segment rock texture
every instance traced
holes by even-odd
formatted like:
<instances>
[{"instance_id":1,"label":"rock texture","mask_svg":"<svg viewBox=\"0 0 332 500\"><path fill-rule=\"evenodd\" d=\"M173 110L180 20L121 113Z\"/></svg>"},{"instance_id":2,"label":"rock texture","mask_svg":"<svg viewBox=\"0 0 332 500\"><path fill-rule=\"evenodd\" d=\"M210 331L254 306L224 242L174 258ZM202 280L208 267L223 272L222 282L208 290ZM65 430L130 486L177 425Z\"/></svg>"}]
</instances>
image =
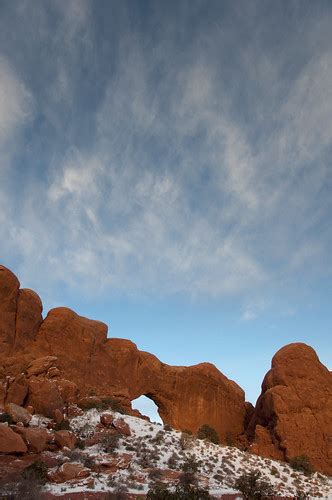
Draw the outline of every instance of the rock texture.
<instances>
[{"instance_id":1,"label":"rock texture","mask_svg":"<svg viewBox=\"0 0 332 500\"><path fill-rule=\"evenodd\" d=\"M286 346L277 352L272 361L272 367L265 377L262 386L262 392L257 402L256 407L248 428L248 434L255 440L251 450L258 454L272 458L289 460L300 455L308 455L314 467L332 475L332 376L328 369L321 364L314 350L310 347L301 343L295 343Z\"/></svg>"},{"instance_id":2,"label":"rock texture","mask_svg":"<svg viewBox=\"0 0 332 500\"><path fill-rule=\"evenodd\" d=\"M30 290L20 290L19 281L13 273L0 265L0 408L11 403L32 408L34 412L59 420L58 415L72 415L80 411L74 403L86 406L92 404L102 405L106 398L114 400L132 414L137 414L131 407L131 402L143 394L154 401L164 422L177 429L187 429L195 433L201 425L207 424L216 429L222 442L232 442L246 448L251 441L251 450L256 453L287 460L297 455L306 454L319 470L331 473L331 374L319 361L314 351L303 344L292 344L279 351L273 359L271 369L264 379L261 395L255 409L245 401L243 390L208 362L189 367L175 367L164 364L151 354L138 350L137 346L128 340L107 338L107 326L100 322L87 319L64 307L51 310L42 321L42 304L38 296Z\"/></svg>"}]
</instances>

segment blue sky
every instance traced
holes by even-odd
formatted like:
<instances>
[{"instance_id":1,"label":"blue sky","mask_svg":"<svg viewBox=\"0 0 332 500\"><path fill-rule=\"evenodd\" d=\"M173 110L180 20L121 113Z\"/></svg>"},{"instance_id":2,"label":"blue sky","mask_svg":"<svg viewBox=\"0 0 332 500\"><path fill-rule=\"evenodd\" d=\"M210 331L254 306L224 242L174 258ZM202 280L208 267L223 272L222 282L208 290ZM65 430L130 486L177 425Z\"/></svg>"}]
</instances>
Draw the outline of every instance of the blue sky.
<instances>
[{"instance_id":1,"label":"blue sky","mask_svg":"<svg viewBox=\"0 0 332 500\"><path fill-rule=\"evenodd\" d=\"M107 322L111 336L129 338L167 363L185 365L209 360L246 390L247 398L254 402L273 353L285 343L301 340L312 345L327 366L331 361L332 187L332 6L330 1L156 1L15 0L0 2L0 215L1 261L18 275L23 286L33 288L42 296L45 312L56 305L68 305L81 314Z\"/></svg>"}]
</instances>

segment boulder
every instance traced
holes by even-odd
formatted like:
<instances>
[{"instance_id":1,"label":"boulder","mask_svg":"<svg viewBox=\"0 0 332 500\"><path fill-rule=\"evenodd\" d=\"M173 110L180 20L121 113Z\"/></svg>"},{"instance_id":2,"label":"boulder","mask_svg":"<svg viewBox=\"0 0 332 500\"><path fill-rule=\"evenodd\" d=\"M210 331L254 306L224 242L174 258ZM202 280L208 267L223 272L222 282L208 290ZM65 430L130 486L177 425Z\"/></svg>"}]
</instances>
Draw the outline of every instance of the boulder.
<instances>
[{"instance_id":1,"label":"boulder","mask_svg":"<svg viewBox=\"0 0 332 500\"><path fill-rule=\"evenodd\" d=\"M53 419L55 410L59 410L62 411L64 403L59 390L55 382L52 380L46 378L33 376L29 379L28 402L29 405L33 406L35 413L41 414Z\"/></svg>"},{"instance_id":2,"label":"boulder","mask_svg":"<svg viewBox=\"0 0 332 500\"><path fill-rule=\"evenodd\" d=\"M13 403L10 403L5 406L5 410L12 418L13 422L17 423L20 422L25 425L28 425L31 419L32 418L30 413L24 408Z\"/></svg>"},{"instance_id":3,"label":"boulder","mask_svg":"<svg viewBox=\"0 0 332 500\"><path fill-rule=\"evenodd\" d=\"M17 405L21 405L23 404L28 392L28 382L24 374L20 374L14 378L14 379L9 385L6 392L6 403L13 403Z\"/></svg>"},{"instance_id":4,"label":"boulder","mask_svg":"<svg viewBox=\"0 0 332 500\"><path fill-rule=\"evenodd\" d=\"M63 412L62 412L58 409L57 408L54 412L54 419L57 424L60 424L64 419L64 417Z\"/></svg>"},{"instance_id":5,"label":"boulder","mask_svg":"<svg viewBox=\"0 0 332 500\"><path fill-rule=\"evenodd\" d=\"M131 434L130 428L128 424L122 419L118 418L120 419L113 420L112 425L117 431L118 432L124 436L130 436Z\"/></svg>"},{"instance_id":6,"label":"boulder","mask_svg":"<svg viewBox=\"0 0 332 500\"><path fill-rule=\"evenodd\" d=\"M73 432L66 430L61 430L59 431L55 431L54 436L55 434L55 441L57 445L61 448L65 447L70 449L74 449L76 445L77 442L77 438Z\"/></svg>"},{"instance_id":7,"label":"boulder","mask_svg":"<svg viewBox=\"0 0 332 500\"><path fill-rule=\"evenodd\" d=\"M40 453L46 450L49 441L51 437L48 431L44 428L23 427L16 430L23 438L27 446L29 451L35 453Z\"/></svg>"},{"instance_id":8,"label":"boulder","mask_svg":"<svg viewBox=\"0 0 332 500\"><path fill-rule=\"evenodd\" d=\"M84 468L84 466L80 464L74 463L65 463L56 470L49 473L49 481L56 483L60 483L68 481L75 479L82 479L88 477L90 473L89 469Z\"/></svg>"},{"instance_id":9,"label":"boulder","mask_svg":"<svg viewBox=\"0 0 332 500\"><path fill-rule=\"evenodd\" d=\"M42 374L46 374L47 371L52 367L53 367L57 360L57 356L45 356L34 360L29 364L27 371L27 376L29 377L36 376Z\"/></svg>"},{"instance_id":10,"label":"boulder","mask_svg":"<svg viewBox=\"0 0 332 500\"><path fill-rule=\"evenodd\" d=\"M12 430L8 425L0 423L0 453L8 454L25 453L27 452L27 447L24 442L21 436Z\"/></svg>"},{"instance_id":11,"label":"boulder","mask_svg":"<svg viewBox=\"0 0 332 500\"><path fill-rule=\"evenodd\" d=\"M103 426L108 427L113 423L114 419L113 415L108 413L102 413L104 414L100 415L100 422Z\"/></svg>"},{"instance_id":12,"label":"boulder","mask_svg":"<svg viewBox=\"0 0 332 500\"><path fill-rule=\"evenodd\" d=\"M271 369L266 375L262 384L262 391L247 430L249 436L253 441L253 446L257 453L271 457L281 457L288 460L300 455L306 455L316 469L331 475L332 469L331 439L332 433L332 377L328 369L320 362L316 353L312 348L302 343L294 343L286 346L279 350L273 358Z\"/></svg>"}]
</instances>

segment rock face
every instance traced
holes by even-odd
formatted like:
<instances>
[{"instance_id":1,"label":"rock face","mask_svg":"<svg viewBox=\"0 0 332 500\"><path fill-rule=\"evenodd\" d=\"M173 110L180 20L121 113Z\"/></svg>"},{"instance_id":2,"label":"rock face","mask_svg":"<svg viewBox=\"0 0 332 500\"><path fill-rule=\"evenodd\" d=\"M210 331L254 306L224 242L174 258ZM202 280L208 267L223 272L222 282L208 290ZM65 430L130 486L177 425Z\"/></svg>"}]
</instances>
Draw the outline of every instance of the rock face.
<instances>
[{"instance_id":1,"label":"rock face","mask_svg":"<svg viewBox=\"0 0 332 500\"><path fill-rule=\"evenodd\" d=\"M0 408L11 402L21 406L31 406L35 412L53 418L57 415L66 415L79 410L75 403L89 403L93 398L99 405L106 397L115 400L132 413L131 402L143 394L154 401L164 422L177 429L190 430L194 433L205 423L217 430L221 441L247 446L248 438L253 452L281 459L287 459L305 453L319 470L331 473L331 386L331 374L319 361L314 351L303 344L292 344L279 351L273 359L271 369L264 379L261 395L255 409L245 402L243 390L208 362L189 367L175 367L164 364L151 354L141 351L129 340L107 338L107 326L100 322L87 319L64 307L54 309L42 320L42 305L38 296L30 290L20 290L19 282L12 272L0 265Z\"/></svg>"},{"instance_id":2,"label":"rock face","mask_svg":"<svg viewBox=\"0 0 332 500\"><path fill-rule=\"evenodd\" d=\"M6 424L0 423L0 453L8 454L19 453L23 453L27 452L27 448L21 436L16 433L9 427Z\"/></svg>"},{"instance_id":3,"label":"rock face","mask_svg":"<svg viewBox=\"0 0 332 500\"><path fill-rule=\"evenodd\" d=\"M328 369L321 364L314 350L301 342L285 346L277 352L272 361L272 367L265 377L262 386L262 392L257 402L256 407L248 428L249 435L255 439L252 449L255 453L273 458L289 460L296 456L307 455L310 459L314 467L332 475L332 376Z\"/></svg>"},{"instance_id":4,"label":"rock face","mask_svg":"<svg viewBox=\"0 0 332 500\"><path fill-rule=\"evenodd\" d=\"M229 380L212 365L205 363L190 367L174 367L161 363L155 356L138 350L135 344L127 340L107 338L107 326L100 322L87 319L66 308L57 308L50 311L43 322L41 317L42 305L38 296L30 290L20 290L17 278L8 269L0 266L0 341L6 358L0 359L0 373L12 375L12 380L21 377L16 383L15 401L11 401L8 390L2 389L6 403L12 402L31 405L35 411L53 418L55 410L62 411L65 405L77 401L79 388L81 397L96 394L100 396L116 398L124 407L131 410L131 401L144 394L156 402L163 421L176 428L197 431L202 424L209 424L217 430L222 441L230 434L234 440L243 433L246 410L243 391L236 383Z\"/></svg>"}]
</instances>

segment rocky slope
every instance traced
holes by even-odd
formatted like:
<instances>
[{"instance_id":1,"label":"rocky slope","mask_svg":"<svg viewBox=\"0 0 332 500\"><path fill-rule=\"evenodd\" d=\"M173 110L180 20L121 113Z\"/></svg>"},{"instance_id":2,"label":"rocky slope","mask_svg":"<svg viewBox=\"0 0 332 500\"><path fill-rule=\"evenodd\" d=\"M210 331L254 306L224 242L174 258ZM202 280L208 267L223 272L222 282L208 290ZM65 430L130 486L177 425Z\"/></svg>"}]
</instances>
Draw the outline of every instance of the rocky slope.
<instances>
[{"instance_id":1,"label":"rocky slope","mask_svg":"<svg viewBox=\"0 0 332 500\"><path fill-rule=\"evenodd\" d=\"M111 397L117 400L130 415L138 415L131 407L131 401L144 394L156 402L164 423L180 430L186 429L196 433L201 425L208 424L216 430L222 443L231 442L254 453L284 461L303 454L308 456L317 470L332 474L331 454L332 375L320 362L313 350L304 344L292 344L280 350L273 359L272 367L263 382L261 395L255 409L245 401L243 390L209 363L188 367L173 367L160 362L155 356L138 350L135 344L127 340L107 338L107 325L87 319L66 308L52 309L43 320L41 300L35 292L20 288L19 281L11 271L0 265L0 408L12 403L26 407L31 411L51 418L70 411L72 405L92 395L100 400Z\"/></svg>"},{"instance_id":2,"label":"rocky slope","mask_svg":"<svg viewBox=\"0 0 332 500\"><path fill-rule=\"evenodd\" d=\"M283 497L304 496L329 498L332 493L332 480L318 473L308 474L295 470L287 464L259 457L234 447L220 446L158 424L154 424L140 418L120 414L110 409L106 411L96 408L83 411L73 406L77 415L69 418L70 430L55 430L57 424L50 419L35 414L24 427L17 424L11 428L0 423L0 448L2 433L5 429L18 439L10 442L11 450L22 453L16 456L7 454L0 457L0 475L6 475L6 480L2 481L1 492L14 491L19 481L19 473L37 460L46 464L44 472L46 482L40 490L35 490L35 499L57 496L69 498L83 498L88 491L93 498L106 498L111 494L137 498L144 495L158 484L174 487L180 482L189 482L207 491L216 499L232 494L234 498L240 496L235 484L237 479L252 470L260 472L262 478L271 484L276 495ZM23 491L31 491L35 486L36 478L30 475ZM26 446L30 454L22 454Z\"/></svg>"}]
</instances>

